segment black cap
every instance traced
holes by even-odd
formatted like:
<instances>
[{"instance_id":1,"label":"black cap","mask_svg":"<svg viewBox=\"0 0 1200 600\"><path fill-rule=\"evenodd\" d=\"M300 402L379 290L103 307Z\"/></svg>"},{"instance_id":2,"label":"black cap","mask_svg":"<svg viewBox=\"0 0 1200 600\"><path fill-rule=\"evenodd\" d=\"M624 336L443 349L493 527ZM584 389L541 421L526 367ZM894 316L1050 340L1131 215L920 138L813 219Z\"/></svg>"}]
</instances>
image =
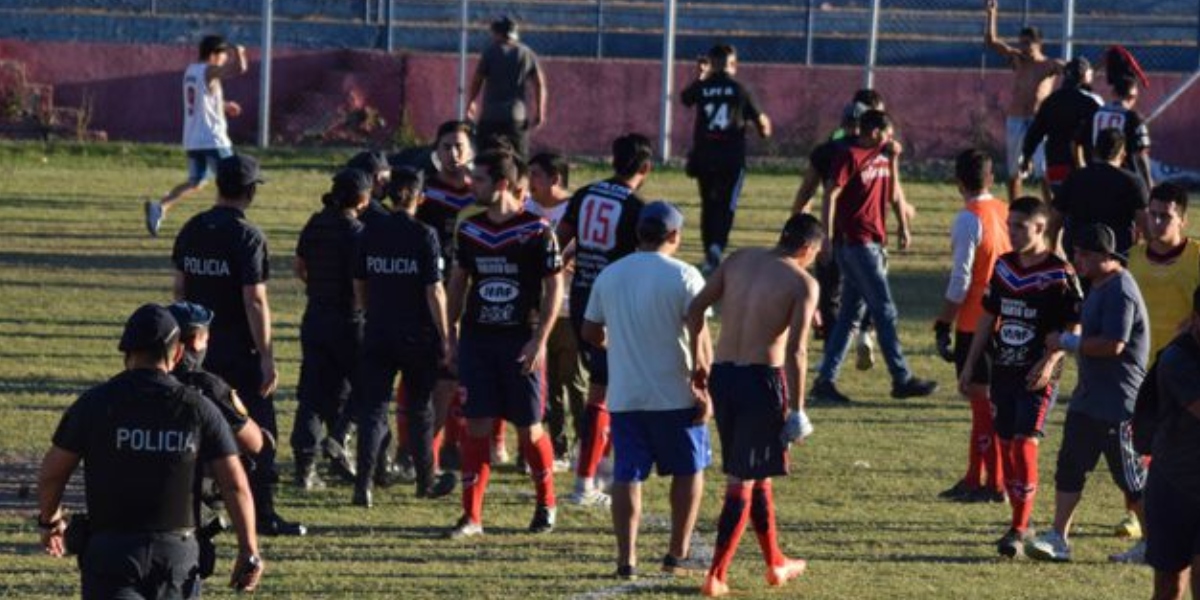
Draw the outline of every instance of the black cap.
<instances>
[{"instance_id":1,"label":"black cap","mask_svg":"<svg viewBox=\"0 0 1200 600\"><path fill-rule=\"evenodd\" d=\"M386 157L382 152L370 151L364 151L357 154L348 161L345 166L350 169L357 169L365 172L373 176L381 172L390 170L391 167Z\"/></svg>"},{"instance_id":2,"label":"black cap","mask_svg":"<svg viewBox=\"0 0 1200 600\"><path fill-rule=\"evenodd\" d=\"M1116 252L1114 232L1107 226L1097 223L1088 223L1083 225L1076 231L1072 232L1073 246L1078 250L1082 250L1104 254L1115 259L1124 261L1124 257Z\"/></svg>"},{"instance_id":3,"label":"black cap","mask_svg":"<svg viewBox=\"0 0 1200 600\"><path fill-rule=\"evenodd\" d=\"M260 170L258 161L250 155L237 154L222 159L218 162L216 179L218 187L222 190L239 190L244 189L253 184L265 182Z\"/></svg>"},{"instance_id":4,"label":"black cap","mask_svg":"<svg viewBox=\"0 0 1200 600\"><path fill-rule=\"evenodd\" d=\"M493 33L503 36L511 40L516 40L519 36L517 22L507 15L504 15L492 22L490 28Z\"/></svg>"},{"instance_id":5,"label":"black cap","mask_svg":"<svg viewBox=\"0 0 1200 600\"><path fill-rule=\"evenodd\" d=\"M209 327L214 316L213 311L202 305L185 301L180 301L171 304L167 308L176 321L180 328L186 329L193 328Z\"/></svg>"},{"instance_id":6,"label":"black cap","mask_svg":"<svg viewBox=\"0 0 1200 600\"><path fill-rule=\"evenodd\" d=\"M118 348L121 352L129 352L141 350L157 350L162 348L179 337L180 331L179 325L168 309L156 304L145 304L138 308L127 320Z\"/></svg>"},{"instance_id":7,"label":"black cap","mask_svg":"<svg viewBox=\"0 0 1200 600\"><path fill-rule=\"evenodd\" d=\"M208 35L202 38L199 48L201 57L206 57L212 54L229 50L232 46L221 35Z\"/></svg>"},{"instance_id":8,"label":"black cap","mask_svg":"<svg viewBox=\"0 0 1200 600\"><path fill-rule=\"evenodd\" d=\"M335 195L345 194L352 195L357 195L369 191L373 188L373 179L372 175L365 171L357 168L345 168L334 175L332 179L332 190Z\"/></svg>"}]
</instances>

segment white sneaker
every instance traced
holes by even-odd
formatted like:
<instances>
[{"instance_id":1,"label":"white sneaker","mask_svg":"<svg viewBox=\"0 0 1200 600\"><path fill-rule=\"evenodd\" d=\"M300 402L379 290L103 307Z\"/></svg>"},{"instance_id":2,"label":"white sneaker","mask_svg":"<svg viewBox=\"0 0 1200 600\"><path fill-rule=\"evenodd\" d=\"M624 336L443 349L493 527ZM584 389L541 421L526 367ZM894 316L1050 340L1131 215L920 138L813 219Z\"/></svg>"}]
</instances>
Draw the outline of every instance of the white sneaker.
<instances>
[{"instance_id":1,"label":"white sneaker","mask_svg":"<svg viewBox=\"0 0 1200 600\"><path fill-rule=\"evenodd\" d=\"M553 473L565 473L572 470L572 461L565 457L563 458L559 458L554 460L552 468Z\"/></svg>"},{"instance_id":2,"label":"white sneaker","mask_svg":"<svg viewBox=\"0 0 1200 600\"><path fill-rule=\"evenodd\" d=\"M143 205L146 228L152 237L157 237L164 217L164 214L161 202L149 200L146 200Z\"/></svg>"},{"instance_id":3,"label":"white sneaker","mask_svg":"<svg viewBox=\"0 0 1200 600\"><path fill-rule=\"evenodd\" d=\"M571 504L578 506L592 508L607 508L611 506L611 497L597 489L582 491L575 491L567 497L567 501Z\"/></svg>"},{"instance_id":4,"label":"white sneaker","mask_svg":"<svg viewBox=\"0 0 1200 600\"><path fill-rule=\"evenodd\" d=\"M1121 553L1110 555L1108 559L1112 562L1128 564L1146 564L1146 544L1145 540L1140 540L1133 545L1129 550Z\"/></svg>"},{"instance_id":5,"label":"white sneaker","mask_svg":"<svg viewBox=\"0 0 1200 600\"><path fill-rule=\"evenodd\" d=\"M1070 561L1070 547L1067 541L1056 531L1051 530L1025 545L1025 555L1037 560L1057 562L1065 562Z\"/></svg>"},{"instance_id":6,"label":"white sneaker","mask_svg":"<svg viewBox=\"0 0 1200 600\"><path fill-rule=\"evenodd\" d=\"M856 354L856 368L863 371L872 369L875 364L874 345L870 331L861 331L857 337Z\"/></svg>"},{"instance_id":7,"label":"white sneaker","mask_svg":"<svg viewBox=\"0 0 1200 600\"><path fill-rule=\"evenodd\" d=\"M493 465L497 465L508 464L511 458L505 445L496 445L491 448L491 460Z\"/></svg>"}]
</instances>

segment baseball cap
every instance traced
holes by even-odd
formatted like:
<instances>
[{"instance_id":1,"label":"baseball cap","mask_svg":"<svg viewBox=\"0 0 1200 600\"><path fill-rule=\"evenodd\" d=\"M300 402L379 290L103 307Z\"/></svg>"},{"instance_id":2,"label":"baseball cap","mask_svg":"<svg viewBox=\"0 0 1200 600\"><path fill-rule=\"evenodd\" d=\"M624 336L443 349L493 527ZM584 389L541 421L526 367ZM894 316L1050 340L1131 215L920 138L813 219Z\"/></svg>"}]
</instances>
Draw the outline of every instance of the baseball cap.
<instances>
[{"instance_id":1,"label":"baseball cap","mask_svg":"<svg viewBox=\"0 0 1200 600\"><path fill-rule=\"evenodd\" d=\"M364 151L358 153L347 162L345 166L350 169L357 169L372 175L385 171L389 171L391 167L386 157L382 152L370 151Z\"/></svg>"},{"instance_id":2,"label":"baseball cap","mask_svg":"<svg viewBox=\"0 0 1200 600\"><path fill-rule=\"evenodd\" d=\"M208 35L203 37L200 43L200 52L201 56L206 56L231 49L231 45L221 35Z\"/></svg>"},{"instance_id":3,"label":"baseball cap","mask_svg":"<svg viewBox=\"0 0 1200 600\"><path fill-rule=\"evenodd\" d=\"M124 330L118 346L119 351L126 352L141 350L159 349L179 337L180 331L179 325L168 309L160 305L151 303L143 305L133 312L126 322Z\"/></svg>"},{"instance_id":4,"label":"baseball cap","mask_svg":"<svg viewBox=\"0 0 1200 600\"><path fill-rule=\"evenodd\" d=\"M174 318L180 328L186 329L193 328L203 328L209 326L214 316L213 311L202 305L185 301L180 301L168 305L167 309Z\"/></svg>"},{"instance_id":5,"label":"baseball cap","mask_svg":"<svg viewBox=\"0 0 1200 600\"><path fill-rule=\"evenodd\" d=\"M1124 257L1116 252L1115 245L1115 235L1108 226L1097 223L1087 223L1073 233L1073 245L1076 249L1105 254L1113 258L1124 261Z\"/></svg>"},{"instance_id":6,"label":"baseball cap","mask_svg":"<svg viewBox=\"0 0 1200 600\"><path fill-rule=\"evenodd\" d=\"M217 171L217 184L220 189L242 189L253 184L262 183L266 181L262 176L257 159L249 155L237 154L222 159L218 162Z\"/></svg>"},{"instance_id":7,"label":"baseball cap","mask_svg":"<svg viewBox=\"0 0 1200 600\"><path fill-rule=\"evenodd\" d=\"M505 14L491 23L491 31L499 35L502 35L511 40L517 40L519 35L518 32L518 26L515 20Z\"/></svg>"},{"instance_id":8,"label":"baseball cap","mask_svg":"<svg viewBox=\"0 0 1200 600\"><path fill-rule=\"evenodd\" d=\"M372 189L373 185L372 175L358 168L346 168L341 170L333 176L332 180L333 184L332 188L335 194L342 193L357 195Z\"/></svg>"},{"instance_id":9,"label":"baseball cap","mask_svg":"<svg viewBox=\"0 0 1200 600\"><path fill-rule=\"evenodd\" d=\"M673 204L659 199L646 205L640 211L637 224L637 230L640 236L643 232L654 235L660 235L682 229L684 219L682 214Z\"/></svg>"}]
</instances>

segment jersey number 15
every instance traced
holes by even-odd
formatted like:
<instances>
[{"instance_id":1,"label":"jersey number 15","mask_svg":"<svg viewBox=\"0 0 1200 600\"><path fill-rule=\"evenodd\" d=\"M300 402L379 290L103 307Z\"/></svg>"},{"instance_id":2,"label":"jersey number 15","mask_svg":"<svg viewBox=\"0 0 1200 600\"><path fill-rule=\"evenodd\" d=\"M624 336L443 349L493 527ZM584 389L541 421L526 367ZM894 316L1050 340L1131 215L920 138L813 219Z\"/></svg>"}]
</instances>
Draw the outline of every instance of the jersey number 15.
<instances>
[{"instance_id":1,"label":"jersey number 15","mask_svg":"<svg viewBox=\"0 0 1200 600\"><path fill-rule=\"evenodd\" d=\"M585 197L581 205L581 215L579 237L579 243L585 247L607 251L613 249L616 245L617 224L619 220L622 208L621 204L616 200L592 195Z\"/></svg>"}]
</instances>

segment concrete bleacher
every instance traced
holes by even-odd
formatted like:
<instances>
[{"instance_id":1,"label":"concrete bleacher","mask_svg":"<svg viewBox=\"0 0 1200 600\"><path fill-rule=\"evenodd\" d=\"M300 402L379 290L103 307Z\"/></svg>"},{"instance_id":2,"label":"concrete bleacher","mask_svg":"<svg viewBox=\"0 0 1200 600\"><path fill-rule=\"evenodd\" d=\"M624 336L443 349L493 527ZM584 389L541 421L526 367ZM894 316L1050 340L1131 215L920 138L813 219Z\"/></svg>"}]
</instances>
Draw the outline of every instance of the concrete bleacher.
<instances>
[{"instance_id":1,"label":"concrete bleacher","mask_svg":"<svg viewBox=\"0 0 1200 600\"><path fill-rule=\"evenodd\" d=\"M808 19L813 17L813 64L834 65L860 64L865 60L870 0L815 2L804 0L691 0L679 3L677 53L682 58L700 53L717 38L737 44L744 60L759 62L802 62L806 60ZM58 41L191 44L203 33L217 31L251 46L260 43L260 0L6 0L0 6L0 38ZM473 51L485 42L484 24L498 14L511 14L524 22L524 39L545 55L590 57L655 58L661 55L662 2L651 0L472 0L470 17L474 25L470 42ZM1094 57L1102 46L1115 42L1127 44L1151 71L1190 71L1197 67L1197 7L1187 0L1091 0L1077 3L1076 46ZM884 0L878 60L879 64L948 67L979 67L982 54L987 67L1001 67L997 57L981 52L982 17L978 0ZM385 46L382 0L276 0L275 44L282 47L379 49ZM395 48L450 53L458 48L459 2L452 0L393 0ZM1028 21L1042 28L1053 54L1061 33L1060 0L1030 0ZM1000 34L1013 37L1021 24L1020 2L1005 2ZM603 21L603 33L597 36L597 22Z\"/></svg>"}]
</instances>

